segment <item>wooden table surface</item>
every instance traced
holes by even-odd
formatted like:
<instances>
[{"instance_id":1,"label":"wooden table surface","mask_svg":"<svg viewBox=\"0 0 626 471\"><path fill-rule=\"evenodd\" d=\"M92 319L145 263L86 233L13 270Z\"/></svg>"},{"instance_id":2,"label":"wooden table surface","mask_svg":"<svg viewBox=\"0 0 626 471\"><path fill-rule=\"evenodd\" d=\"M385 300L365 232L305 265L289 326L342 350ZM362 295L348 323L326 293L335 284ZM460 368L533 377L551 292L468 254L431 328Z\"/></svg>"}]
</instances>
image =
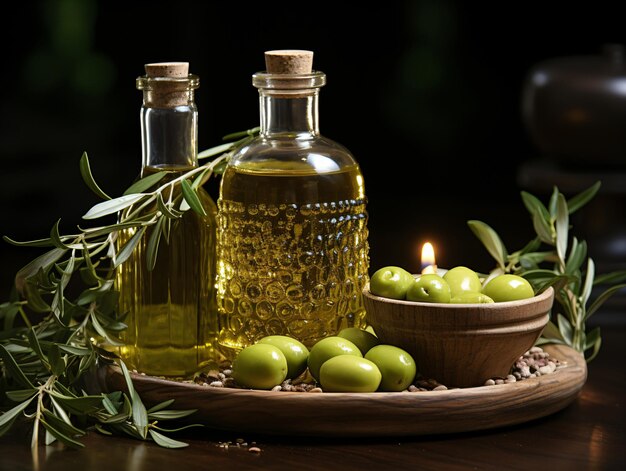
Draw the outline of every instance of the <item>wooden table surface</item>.
<instances>
[{"instance_id":1,"label":"wooden table surface","mask_svg":"<svg viewBox=\"0 0 626 471\"><path fill-rule=\"evenodd\" d=\"M184 437L191 445L183 450L166 450L152 444L124 438L108 438L92 432L84 440L86 447L80 451L63 449L60 445L40 448L38 457L30 454L28 431L14 432L0 439L0 470L128 471L214 469L287 469L299 470L318 469L332 470L363 469L407 469L464 470L468 469L571 470L597 470L626 469L626 404L625 400L626 376L623 361L626 356L626 328L623 324L603 327L603 344L600 356L589 365L588 381L578 399L564 410L546 418L516 426L481 432L441 436L394 439L341 439L325 440L292 437L276 438L219 433L194 432ZM255 442L261 450L257 454L231 444L227 450L219 444L238 439Z\"/></svg>"}]
</instances>

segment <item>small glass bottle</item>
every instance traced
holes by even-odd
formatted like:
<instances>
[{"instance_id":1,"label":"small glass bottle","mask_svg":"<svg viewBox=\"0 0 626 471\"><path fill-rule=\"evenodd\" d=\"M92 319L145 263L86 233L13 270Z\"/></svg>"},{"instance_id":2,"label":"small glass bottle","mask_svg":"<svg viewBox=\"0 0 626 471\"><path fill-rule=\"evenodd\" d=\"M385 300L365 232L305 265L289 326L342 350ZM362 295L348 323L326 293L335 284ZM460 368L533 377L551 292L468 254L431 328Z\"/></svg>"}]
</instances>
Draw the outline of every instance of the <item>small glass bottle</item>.
<instances>
[{"instance_id":1,"label":"small glass bottle","mask_svg":"<svg viewBox=\"0 0 626 471\"><path fill-rule=\"evenodd\" d=\"M127 327L122 336L126 344L119 351L128 366L150 375L173 377L189 377L210 361L216 359L217 317L215 301L215 265L216 205L204 189L198 188L198 194L206 213L206 217L188 209L180 219L163 219L169 226L161 238L154 268L149 270L146 260L147 247L154 226L148 228L130 258L119 267L117 275L117 287L120 292L120 313L128 312ZM194 91L199 85L198 76L188 74L188 63L158 63L146 65L146 75L137 78L137 88L143 91L143 103L140 114L141 124L143 165L140 178L158 172L167 172L157 185L164 185L197 166L197 110L194 100ZM117 244L122 245L134 235L134 229L122 231ZM163 198L169 198L168 189Z\"/></svg>"},{"instance_id":2,"label":"small glass bottle","mask_svg":"<svg viewBox=\"0 0 626 471\"><path fill-rule=\"evenodd\" d=\"M261 126L260 135L232 157L223 174L218 203L218 309L220 317L219 346L227 356L267 335L279 334L293 336L309 346L324 337L336 334L343 327L364 325L364 313L361 292L368 278L368 256L366 200L363 177L356 161L346 148L320 135L318 125L318 94L326 79L324 73L311 70L313 52L289 50L265 52L267 72L253 74L253 85L259 89Z\"/></svg>"}]
</instances>

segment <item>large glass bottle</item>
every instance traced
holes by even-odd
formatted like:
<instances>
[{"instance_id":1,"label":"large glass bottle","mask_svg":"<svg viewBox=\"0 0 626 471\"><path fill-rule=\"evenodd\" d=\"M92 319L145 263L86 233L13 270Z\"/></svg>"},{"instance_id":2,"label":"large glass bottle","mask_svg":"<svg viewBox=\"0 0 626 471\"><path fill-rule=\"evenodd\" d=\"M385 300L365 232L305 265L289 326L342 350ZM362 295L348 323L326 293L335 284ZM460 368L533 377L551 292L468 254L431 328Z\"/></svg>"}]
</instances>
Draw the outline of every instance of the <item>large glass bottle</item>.
<instances>
[{"instance_id":1,"label":"large glass bottle","mask_svg":"<svg viewBox=\"0 0 626 471\"><path fill-rule=\"evenodd\" d=\"M357 162L346 148L320 135L318 125L318 91L325 83L325 73L311 70L312 51L268 51L266 55L267 72L253 74L253 85L259 89L261 126L260 135L232 157L223 174L218 203L218 309L220 316L219 345L227 356L267 335L278 334L293 336L309 346L347 326L361 326L365 320L361 294L368 273L367 212L363 178Z\"/></svg>"},{"instance_id":2,"label":"large glass bottle","mask_svg":"<svg viewBox=\"0 0 626 471\"><path fill-rule=\"evenodd\" d=\"M199 187L198 194L207 215L203 217L189 209L178 219L163 219L170 226L161 238L154 268L149 270L146 260L147 248L154 226L148 229L130 258L120 266L117 275L117 286L120 292L120 313L129 312L126 321L128 328L122 335L126 345L120 349L120 354L129 366L147 374L171 377L188 377L216 357L217 319L215 292L215 269L216 205L206 191ZM143 103L140 114L141 124L143 165L140 177L160 172L167 172L157 185L164 185L197 166L197 110L194 100L194 91L199 85L199 77L188 74L188 63L159 63L146 65L146 76L137 78L137 88L143 91ZM117 243L121 246L134 235L135 229L122 232ZM167 189L164 198L176 200L176 192L170 197Z\"/></svg>"}]
</instances>

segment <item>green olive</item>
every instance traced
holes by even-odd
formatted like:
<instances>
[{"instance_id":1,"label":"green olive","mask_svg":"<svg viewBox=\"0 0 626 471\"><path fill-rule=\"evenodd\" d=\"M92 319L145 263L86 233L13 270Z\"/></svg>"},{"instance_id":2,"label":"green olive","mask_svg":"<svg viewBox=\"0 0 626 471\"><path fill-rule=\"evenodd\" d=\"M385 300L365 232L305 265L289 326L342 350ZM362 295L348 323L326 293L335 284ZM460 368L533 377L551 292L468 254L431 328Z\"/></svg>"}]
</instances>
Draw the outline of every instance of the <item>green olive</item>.
<instances>
[{"instance_id":1,"label":"green olive","mask_svg":"<svg viewBox=\"0 0 626 471\"><path fill-rule=\"evenodd\" d=\"M470 291L465 291L452 297L450 301L451 304L481 304L494 303L493 299L483 293Z\"/></svg>"},{"instance_id":2,"label":"green olive","mask_svg":"<svg viewBox=\"0 0 626 471\"><path fill-rule=\"evenodd\" d=\"M410 285L405 298L410 301L414 301L440 303L449 303L451 297L449 285L443 278L435 274L423 274Z\"/></svg>"},{"instance_id":3,"label":"green olive","mask_svg":"<svg viewBox=\"0 0 626 471\"><path fill-rule=\"evenodd\" d=\"M414 360L410 354L401 348L390 345L379 345L372 348L365 356L366 359L372 361L378 368L383 376L379 387L380 391L402 391L408 388L415 378L416 372L416 365Z\"/></svg>"},{"instance_id":4,"label":"green olive","mask_svg":"<svg viewBox=\"0 0 626 471\"><path fill-rule=\"evenodd\" d=\"M233 362L232 369L232 376L238 384L246 388L261 389L270 389L284 381L288 370L287 361L280 349L272 345L258 343L245 348L238 353Z\"/></svg>"},{"instance_id":5,"label":"green olive","mask_svg":"<svg viewBox=\"0 0 626 471\"><path fill-rule=\"evenodd\" d=\"M447 282L450 288L451 297L454 297L462 292L467 291L480 292L482 287L479 277L473 270L463 266L457 266L447 271L443 277Z\"/></svg>"},{"instance_id":6,"label":"green olive","mask_svg":"<svg viewBox=\"0 0 626 471\"><path fill-rule=\"evenodd\" d=\"M496 302L501 302L512 301L530 298L534 296L534 290L528 281L520 276L509 274L503 274L496 277L489 281L483 289L482 292L493 299Z\"/></svg>"},{"instance_id":7,"label":"green olive","mask_svg":"<svg viewBox=\"0 0 626 471\"><path fill-rule=\"evenodd\" d=\"M396 299L405 299L406 293L410 285L414 279L410 273L402 268L395 266L387 266L376 271L370 278L370 289L371 293L378 296Z\"/></svg>"},{"instance_id":8,"label":"green olive","mask_svg":"<svg viewBox=\"0 0 626 471\"><path fill-rule=\"evenodd\" d=\"M256 343L265 344L270 344L280 349L285 356L288 367L287 378L293 379L302 374L307 367L307 363L309 352L306 346L297 340L287 336L277 335L272 335L261 339Z\"/></svg>"},{"instance_id":9,"label":"green olive","mask_svg":"<svg viewBox=\"0 0 626 471\"><path fill-rule=\"evenodd\" d=\"M323 339L319 341L311 348L308 359L308 365L309 371L314 378L319 381L320 369L325 362L331 358L340 355L350 355L362 357L360 350L355 344L348 340L337 336L331 336Z\"/></svg>"},{"instance_id":10,"label":"green olive","mask_svg":"<svg viewBox=\"0 0 626 471\"><path fill-rule=\"evenodd\" d=\"M377 366L372 362L364 358L351 355L341 355L328 359L322 366L320 372L320 383L323 390L329 392L373 392L377 390L381 381L382 376Z\"/></svg>"},{"instance_id":11,"label":"green olive","mask_svg":"<svg viewBox=\"0 0 626 471\"><path fill-rule=\"evenodd\" d=\"M356 327L349 327L341 330L337 335L337 336L348 340L355 344L363 355L364 355L373 347L380 343L379 339L371 333Z\"/></svg>"}]
</instances>

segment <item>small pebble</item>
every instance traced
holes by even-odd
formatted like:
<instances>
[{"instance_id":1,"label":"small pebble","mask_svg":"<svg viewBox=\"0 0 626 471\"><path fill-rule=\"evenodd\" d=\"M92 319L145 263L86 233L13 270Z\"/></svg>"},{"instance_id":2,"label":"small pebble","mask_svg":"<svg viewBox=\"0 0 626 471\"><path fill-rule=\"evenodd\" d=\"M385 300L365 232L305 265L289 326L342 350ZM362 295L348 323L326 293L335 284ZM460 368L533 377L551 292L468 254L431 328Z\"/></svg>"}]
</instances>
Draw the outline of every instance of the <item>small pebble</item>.
<instances>
[{"instance_id":1,"label":"small pebble","mask_svg":"<svg viewBox=\"0 0 626 471\"><path fill-rule=\"evenodd\" d=\"M504 384L504 380L500 379L496 379L495 382L496 385Z\"/></svg>"},{"instance_id":2,"label":"small pebble","mask_svg":"<svg viewBox=\"0 0 626 471\"><path fill-rule=\"evenodd\" d=\"M282 390L282 386L281 385L278 385L274 386L271 390L271 391L276 392L276 391L280 391Z\"/></svg>"},{"instance_id":3,"label":"small pebble","mask_svg":"<svg viewBox=\"0 0 626 471\"><path fill-rule=\"evenodd\" d=\"M437 386L432 390L435 391L445 390L449 389L444 385L441 385L441 384Z\"/></svg>"},{"instance_id":4,"label":"small pebble","mask_svg":"<svg viewBox=\"0 0 626 471\"><path fill-rule=\"evenodd\" d=\"M248 448L248 451L252 453L260 453L261 451L262 450L258 447L252 447Z\"/></svg>"},{"instance_id":5,"label":"small pebble","mask_svg":"<svg viewBox=\"0 0 626 471\"><path fill-rule=\"evenodd\" d=\"M209 384L212 387L224 387L224 384L220 381L214 381Z\"/></svg>"},{"instance_id":6,"label":"small pebble","mask_svg":"<svg viewBox=\"0 0 626 471\"><path fill-rule=\"evenodd\" d=\"M539 371L542 375L549 374L553 372L553 369L548 365L540 367Z\"/></svg>"},{"instance_id":7,"label":"small pebble","mask_svg":"<svg viewBox=\"0 0 626 471\"><path fill-rule=\"evenodd\" d=\"M529 353L533 354L534 353L538 353L543 352L543 349L539 347L535 346L529 350Z\"/></svg>"},{"instance_id":8,"label":"small pebble","mask_svg":"<svg viewBox=\"0 0 626 471\"><path fill-rule=\"evenodd\" d=\"M419 388L413 384L409 386L408 391L411 392L415 392L419 391Z\"/></svg>"},{"instance_id":9,"label":"small pebble","mask_svg":"<svg viewBox=\"0 0 626 471\"><path fill-rule=\"evenodd\" d=\"M307 392L314 393L322 393L323 391L322 389L318 387L315 387L311 389Z\"/></svg>"},{"instance_id":10,"label":"small pebble","mask_svg":"<svg viewBox=\"0 0 626 471\"><path fill-rule=\"evenodd\" d=\"M494 380L493 379L489 379L485 381L484 385L487 386L491 386L496 384Z\"/></svg>"}]
</instances>

